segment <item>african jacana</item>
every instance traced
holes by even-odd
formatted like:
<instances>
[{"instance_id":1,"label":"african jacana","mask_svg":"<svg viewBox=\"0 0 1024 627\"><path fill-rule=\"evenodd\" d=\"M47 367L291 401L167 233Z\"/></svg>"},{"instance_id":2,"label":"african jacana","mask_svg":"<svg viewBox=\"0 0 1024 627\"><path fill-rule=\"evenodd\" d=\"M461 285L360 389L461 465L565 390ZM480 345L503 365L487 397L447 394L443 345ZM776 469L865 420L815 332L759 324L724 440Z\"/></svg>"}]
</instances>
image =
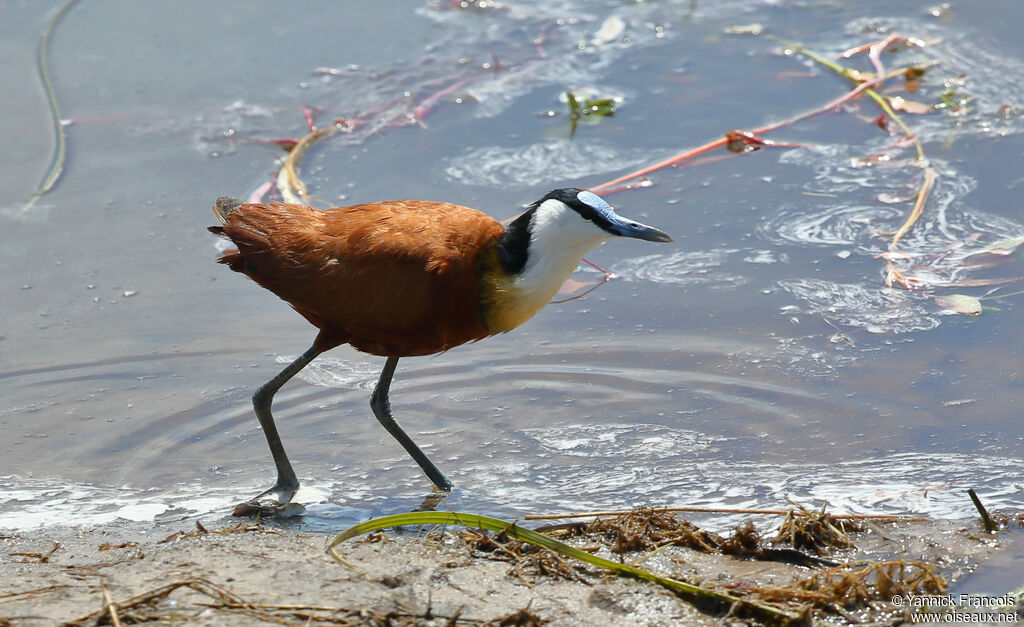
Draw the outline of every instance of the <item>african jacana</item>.
<instances>
[{"instance_id":1,"label":"african jacana","mask_svg":"<svg viewBox=\"0 0 1024 627\"><path fill-rule=\"evenodd\" d=\"M272 398L280 387L322 352L346 343L361 351L387 357L370 402L375 418L399 441L438 489L449 491L454 485L413 442L391 415L388 391L399 358L442 352L465 343L509 331L527 321L551 299L587 251L618 236L661 242L673 241L665 232L621 217L598 195L572 187L549 192L506 227L482 212L454 204L425 201L384 201L325 210L292 204L246 204L236 198L220 197L212 210L222 224L208 229L233 241L238 250L226 251L219 260L279 296L320 330L311 347L253 394L254 409L269 443L278 474L276 484L252 500L275 494L278 504L290 503L299 483L282 445L271 412Z\"/></svg>"}]
</instances>

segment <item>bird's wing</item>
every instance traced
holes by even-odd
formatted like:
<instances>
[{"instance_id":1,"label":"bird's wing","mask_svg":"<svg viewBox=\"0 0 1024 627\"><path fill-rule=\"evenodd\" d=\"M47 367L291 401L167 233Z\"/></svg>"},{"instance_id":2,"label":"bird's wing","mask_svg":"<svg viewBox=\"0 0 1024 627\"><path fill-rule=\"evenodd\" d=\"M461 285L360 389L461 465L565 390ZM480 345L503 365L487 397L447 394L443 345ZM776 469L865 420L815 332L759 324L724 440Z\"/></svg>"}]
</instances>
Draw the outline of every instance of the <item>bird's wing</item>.
<instances>
[{"instance_id":1,"label":"bird's wing","mask_svg":"<svg viewBox=\"0 0 1024 627\"><path fill-rule=\"evenodd\" d=\"M500 224L480 212L453 204L422 201L398 201L365 204L325 211L289 204L245 205L230 215L223 232L238 245L238 252L221 260L244 273L289 303L324 332L335 334L334 343L349 342L361 349L382 354L421 354L437 352L485 335L480 317L480 254L504 232Z\"/></svg>"}]
</instances>

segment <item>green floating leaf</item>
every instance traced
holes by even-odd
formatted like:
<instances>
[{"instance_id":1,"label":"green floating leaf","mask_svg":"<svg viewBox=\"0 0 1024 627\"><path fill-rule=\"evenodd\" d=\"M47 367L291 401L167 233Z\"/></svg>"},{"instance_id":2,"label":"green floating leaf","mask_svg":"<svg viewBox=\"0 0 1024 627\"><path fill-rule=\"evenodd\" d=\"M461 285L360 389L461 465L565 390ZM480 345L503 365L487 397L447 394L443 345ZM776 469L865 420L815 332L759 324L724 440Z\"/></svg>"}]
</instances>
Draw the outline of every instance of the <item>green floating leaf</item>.
<instances>
[{"instance_id":1,"label":"green floating leaf","mask_svg":"<svg viewBox=\"0 0 1024 627\"><path fill-rule=\"evenodd\" d=\"M569 109L570 129L570 138L574 137L581 114L580 111L580 106L573 92L567 90L566 94L567 104Z\"/></svg>"},{"instance_id":2,"label":"green floating leaf","mask_svg":"<svg viewBox=\"0 0 1024 627\"><path fill-rule=\"evenodd\" d=\"M978 315L982 313L982 306L980 302L977 298L971 296L960 294L952 294L950 295L937 295L933 297L937 305L946 310L968 315Z\"/></svg>"},{"instance_id":3,"label":"green floating leaf","mask_svg":"<svg viewBox=\"0 0 1024 627\"><path fill-rule=\"evenodd\" d=\"M571 127L571 136L574 136L578 124L582 122L588 124L598 124L603 117L613 117L617 109L616 98L594 98L584 93L578 95L571 91L566 91L565 96Z\"/></svg>"},{"instance_id":4,"label":"green floating leaf","mask_svg":"<svg viewBox=\"0 0 1024 627\"><path fill-rule=\"evenodd\" d=\"M567 101L570 113L570 115L574 113L578 115L580 106L573 92L567 90L566 95Z\"/></svg>"},{"instance_id":5,"label":"green floating leaf","mask_svg":"<svg viewBox=\"0 0 1024 627\"><path fill-rule=\"evenodd\" d=\"M770 624L784 624L800 620L798 616L775 607L658 575L639 568L611 561L591 554L539 533L499 519L473 514L450 512L413 512L387 516L360 523L337 535L328 546L328 551L339 563L351 567L336 550L337 545L345 541L368 532L404 525L433 525L448 524L499 532L511 538L536 545L619 574L653 582L668 588L703 611L716 612L729 612L734 615L747 617Z\"/></svg>"},{"instance_id":6,"label":"green floating leaf","mask_svg":"<svg viewBox=\"0 0 1024 627\"><path fill-rule=\"evenodd\" d=\"M586 105L586 115L610 116L614 115L616 108L614 99L606 98L608 99L592 100L587 100Z\"/></svg>"}]
</instances>

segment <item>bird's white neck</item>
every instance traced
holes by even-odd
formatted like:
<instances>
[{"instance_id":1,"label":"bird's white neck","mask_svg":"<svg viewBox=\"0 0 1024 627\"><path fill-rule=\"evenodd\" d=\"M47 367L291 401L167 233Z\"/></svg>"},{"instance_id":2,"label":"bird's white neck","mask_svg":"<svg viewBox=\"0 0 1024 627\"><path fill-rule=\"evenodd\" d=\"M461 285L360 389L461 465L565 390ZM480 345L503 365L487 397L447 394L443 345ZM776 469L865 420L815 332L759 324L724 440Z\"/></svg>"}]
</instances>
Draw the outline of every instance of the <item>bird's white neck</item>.
<instances>
[{"instance_id":1,"label":"bird's white neck","mask_svg":"<svg viewBox=\"0 0 1024 627\"><path fill-rule=\"evenodd\" d=\"M497 332L509 331L529 319L553 298L563 283L577 268L582 258L589 250L612 239L612 235L599 229L556 200L548 200L534 209L525 224L517 219L509 228L528 228L528 241L523 233L518 234L523 250L517 252L526 259L517 270L497 279L497 289L488 312L488 327Z\"/></svg>"}]
</instances>

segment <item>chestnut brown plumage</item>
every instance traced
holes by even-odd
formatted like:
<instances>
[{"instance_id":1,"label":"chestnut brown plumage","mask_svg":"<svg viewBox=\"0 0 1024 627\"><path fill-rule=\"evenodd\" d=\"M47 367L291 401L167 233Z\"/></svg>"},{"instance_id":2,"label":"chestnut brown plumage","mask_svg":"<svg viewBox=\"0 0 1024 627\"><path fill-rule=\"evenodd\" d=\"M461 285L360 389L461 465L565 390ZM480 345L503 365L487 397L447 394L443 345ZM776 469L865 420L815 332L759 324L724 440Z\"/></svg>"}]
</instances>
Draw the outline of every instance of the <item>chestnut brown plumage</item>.
<instances>
[{"instance_id":1,"label":"chestnut brown plumage","mask_svg":"<svg viewBox=\"0 0 1024 627\"><path fill-rule=\"evenodd\" d=\"M230 214L223 227L212 227L236 243L237 252L226 254L219 260L287 301L320 331L314 345L322 352L346 343L374 355L403 357L433 354L489 335L480 312L483 268L505 228L484 213L456 205L416 201L370 203L326 211L291 204L249 204Z\"/></svg>"},{"instance_id":2,"label":"chestnut brown plumage","mask_svg":"<svg viewBox=\"0 0 1024 627\"><path fill-rule=\"evenodd\" d=\"M290 502L299 484L279 438L270 409L275 391L319 354L342 344L388 358L371 398L371 407L378 420L407 450L438 489L450 490L453 484L408 437L391 415L387 392L399 357L435 354L518 326L547 303L587 250L619 235L652 241L672 241L664 232L620 217L600 197L588 192L572 188L552 191L506 227L482 212L449 203L411 200L368 203L322 211L306 206L280 203L248 204L230 197L219 198L213 210L221 224L208 229L231 240L238 249L226 251L219 260L279 296L320 330L311 348L253 394L254 407L277 465L278 479L275 486L255 498L275 494L279 505Z\"/></svg>"}]
</instances>

